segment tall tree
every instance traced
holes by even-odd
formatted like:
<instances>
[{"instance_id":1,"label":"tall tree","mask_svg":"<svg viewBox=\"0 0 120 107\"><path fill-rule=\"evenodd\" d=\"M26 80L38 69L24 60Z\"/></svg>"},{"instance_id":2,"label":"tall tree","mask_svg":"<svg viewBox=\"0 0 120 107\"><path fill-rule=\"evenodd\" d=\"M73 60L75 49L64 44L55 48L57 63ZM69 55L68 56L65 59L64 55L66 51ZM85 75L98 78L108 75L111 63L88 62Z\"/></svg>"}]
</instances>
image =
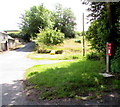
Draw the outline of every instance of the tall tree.
<instances>
[{"instance_id":1,"label":"tall tree","mask_svg":"<svg viewBox=\"0 0 120 107\"><path fill-rule=\"evenodd\" d=\"M71 9L69 8L63 8L61 4L57 4L59 5L56 5L56 8L54 12L55 19L55 23L54 28L58 28L61 32L65 34L65 37L69 37L70 38L75 36L75 31L74 33L76 22L75 21L76 19Z\"/></svg>"},{"instance_id":2,"label":"tall tree","mask_svg":"<svg viewBox=\"0 0 120 107\"><path fill-rule=\"evenodd\" d=\"M21 29L23 34L26 35L30 35L27 37L31 38L29 37L34 37L32 38L36 37L36 34L39 33L40 29L44 29L46 27L52 27L52 19L54 19L50 17L52 17L51 13L52 15L52 12L46 9L43 5L42 3L41 5L37 7L38 6L34 6L30 8L30 10L25 11L25 15L24 13L21 18L22 20L21 24L20 25L20 29Z\"/></svg>"}]
</instances>

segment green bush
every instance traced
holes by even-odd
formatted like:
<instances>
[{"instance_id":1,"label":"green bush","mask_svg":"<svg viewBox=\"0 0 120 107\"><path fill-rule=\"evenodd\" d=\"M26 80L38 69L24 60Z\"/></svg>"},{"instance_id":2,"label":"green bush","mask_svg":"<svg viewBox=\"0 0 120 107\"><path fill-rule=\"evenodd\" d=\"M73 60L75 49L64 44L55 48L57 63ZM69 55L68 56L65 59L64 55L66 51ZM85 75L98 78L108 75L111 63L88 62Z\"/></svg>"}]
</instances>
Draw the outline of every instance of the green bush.
<instances>
[{"instance_id":1,"label":"green bush","mask_svg":"<svg viewBox=\"0 0 120 107\"><path fill-rule=\"evenodd\" d=\"M111 66L111 69L113 73L120 73L120 58L119 58L112 60L111 64L112 62Z\"/></svg>"},{"instance_id":2,"label":"green bush","mask_svg":"<svg viewBox=\"0 0 120 107\"><path fill-rule=\"evenodd\" d=\"M47 45L56 45L60 43L63 43L64 38L64 34L60 32L60 30L55 29L55 30L47 28L46 28L40 32L37 36L39 36L37 38L38 44L42 42L43 43Z\"/></svg>"},{"instance_id":3,"label":"green bush","mask_svg":"<svg viewBox=\"0 0 120 107\"><path fill-rule=\"evenodd\" d=\"M96 53L90 52L92 53L87 54L87 59L90 60L99 60L100 59L97 53Z\"/></svg>"},{"instance_id":4,"label":"green bush","mask_svg":"<svg viewBox=\"0 0 120 107\"><path fill-rule=\"evenodd\" d=\"M22 38L20 33L19 32L17 33L9 33L8 35L14 38Z\"/></svg>"},{"instance_id":5,"label":"green bush","mask_svg":"<svg viewBox=\"0 0 120 107\"><path fill-rule=\"evenodd\" d=\"M81 40L75 40L76 43L81 43Z\"/></svg>"},{"instance_id":6,"label":"green bush","mask_svg":"<svg viewBox=\"0 0 120 107\"><path fill-rule=\"evenodd\" d=\"M38 49L37 52L40 53L50 53L51 51L52 50L42 49Z\"/></svg>"},{"instance_id":7,"label":"green bush","mask_svg":"<svg viewBox=\"0 0 120 107\"><path fill-rule=\"evenodd\" d=\"M114 57L111 62L111 69L113 73L120 73L120 47L118 47Z\"/></svg>"},{"instance_id":8,"label":"green bush","mask_svg":"<svg viewBox=\"0 0 120 107\"><path fill-rule=\"evenodd\" d=\"M62 54L63 52L63 50L57 50L56 49L55 54Z\"/></svg>"}]
</instances>

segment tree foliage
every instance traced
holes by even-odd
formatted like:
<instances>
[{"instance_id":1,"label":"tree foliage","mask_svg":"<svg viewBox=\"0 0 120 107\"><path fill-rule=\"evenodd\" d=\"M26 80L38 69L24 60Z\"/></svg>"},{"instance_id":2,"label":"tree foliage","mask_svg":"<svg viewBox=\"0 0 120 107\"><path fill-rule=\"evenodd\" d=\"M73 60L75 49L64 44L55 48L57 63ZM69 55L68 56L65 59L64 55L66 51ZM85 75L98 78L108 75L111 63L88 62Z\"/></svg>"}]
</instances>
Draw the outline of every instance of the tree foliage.
<instances>
[{"instance_id":1,"label":"tree foliage","mask_svg":"<svg viewBox=\"0 0 120 107\"><path fill-rule=\"evenodd\" d=\"M61 31L56 29L54 30L53 30L49 28L46 28L40 32L37 37L37 40L38 44L42 42L43 43L47 45L56 45L60 43L63 43L64 38L64 34L60 32Z\"/></svg>"},{"instance_id":2,"label":"tree foliage","mask_svg":"<svg viewBox=\"0 0 120 107\"><path fill-rule=\"evenodd\" d=\"M60 5L56 6L56 10L53 12L47 9L42 5L44 4L39 5L41 6L34 6L30 8L30 10L25 11L25 14L22 14L20 28L22 30L21 34L26 36L24 37L28 39L37 37L37 33L40 33L41 30L46 28L55 29L57 28L59 30L66 35L64 36L67 37L74 37L75 35L74 29L76 24L75 22L75 18L73 12L72 13L71 9L67 8L63 8L62 5Z\"/></svg>"},{"instance_id":3,"label":"tree foliage","mask_svg":"<svg viewBox=\"0 0 120 107\"><path fill-rule=\"evenodd\" d=\"M25 11L25 15L24 13L21 18L22 20L21 24L20 25L21 31L22 29L22 34L27 35L31 36L29 37L34 37L38 36L35 34L39 33L40 29L44 29L46 27L52 27L52 23L53 24L51 20L53 19L52 16L52 12L47 9L43 6L43 4L37 7L38 6L35 6L31 7L30 10Z\"/></svg>"},{"instance_id":4,"label":"tree foliage","mask_svg":"<svg viewBox=\"0 0 120 107\"><path fill-rule=\"evenodd\" d=\"M71 9L69 8L63 8L61 4L57 4L59 5L56 5L56 8L54 12L55 22L54 28L56 28L60 30L60 31L66 35L64 36L70 38L75 37L75 31L74 33L76 22L75 21L76 19Z\"/></svg>"}]
</instances>

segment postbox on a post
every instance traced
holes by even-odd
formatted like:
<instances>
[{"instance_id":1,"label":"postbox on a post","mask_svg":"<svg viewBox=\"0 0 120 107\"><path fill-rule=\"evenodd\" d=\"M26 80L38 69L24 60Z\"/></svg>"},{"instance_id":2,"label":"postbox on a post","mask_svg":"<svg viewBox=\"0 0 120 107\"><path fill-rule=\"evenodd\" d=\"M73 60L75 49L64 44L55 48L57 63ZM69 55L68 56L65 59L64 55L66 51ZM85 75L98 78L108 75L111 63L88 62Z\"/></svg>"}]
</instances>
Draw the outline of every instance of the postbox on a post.
<instances>
[{"instance_id":1,"label":"postbox on a post","mask_svg":"<svg viewBox=\"0 0 120 107\"><path fill-rule=\"evenodd\" d=\"M112 55L112 43L107 43L107 55L110 56Z\"/></svg>"}]
</instances>

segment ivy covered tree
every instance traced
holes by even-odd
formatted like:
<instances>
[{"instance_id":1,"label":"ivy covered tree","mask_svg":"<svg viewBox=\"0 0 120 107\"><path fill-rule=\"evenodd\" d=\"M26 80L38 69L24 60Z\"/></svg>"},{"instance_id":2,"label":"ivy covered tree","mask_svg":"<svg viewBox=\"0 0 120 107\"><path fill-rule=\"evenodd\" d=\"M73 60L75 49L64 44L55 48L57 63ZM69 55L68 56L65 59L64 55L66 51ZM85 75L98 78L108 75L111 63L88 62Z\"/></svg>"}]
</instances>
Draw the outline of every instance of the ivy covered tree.
<instances>
[{"instance_id":1,"label":"ivy covered tree","mask_svg":"<svg viewBox=\"0 0 120 107\"><path fill-rule=\"evenodd\" d=\"M91 12L89 15L91 17L90 20L92 22L90 27L89 28L87 32L87 36L86 36L89 41L90 39L93 48L105 55L106 43L109 42L113 44L113 54L110 61L111 62L113 61L115 63L114 59L115 60L119 62L116 63L120 62L120 58L115 56L117 55L118 57L118 51L120 47L120 22L119 24L120 20L120 7L119 9L120 2L94 2L90 3L90 8L87 10ZM112 63L111 65L113 65ZM117 60L116 59L117 57Z\"/></svg>"},{"instance_id":2,"label":"ivy covered tree","mask_svg":"<svg viewBox=\"0 0 120 107\"><path fill-rule=\"evenodd\" d=\"M109 32L109 36L107 37L107 41L110 42L115 42L115 40L117 44L116 37L118 34L119 36L119 28L120 24L119 26L120 16L120 7L119 9L120 2L94 2L90 4L91 7L87 10L91 12L92 13L88 15L92 17L91 21L94 20L98 20L100 23L100 21L104 22L104 26L107 26L108 31L109 30L108 34Z\"/></svg>"},{"instance_id":3,"label":"ivy covered tree","mask_svg":"<svg viewBox=\"0 0 120 107\"><path fill-rule=\"evenodd\" d=\"M103 55L105 54L106 47L105 49L106 45L107 38L109 34L107 28L104 24L104 22L97 20L92 22L90 27L89 27L87 32L85 33L87 34L86 37L91 43L92 47L92 49L94 49L99 53Z\"/></svg>"}]
</instances>

